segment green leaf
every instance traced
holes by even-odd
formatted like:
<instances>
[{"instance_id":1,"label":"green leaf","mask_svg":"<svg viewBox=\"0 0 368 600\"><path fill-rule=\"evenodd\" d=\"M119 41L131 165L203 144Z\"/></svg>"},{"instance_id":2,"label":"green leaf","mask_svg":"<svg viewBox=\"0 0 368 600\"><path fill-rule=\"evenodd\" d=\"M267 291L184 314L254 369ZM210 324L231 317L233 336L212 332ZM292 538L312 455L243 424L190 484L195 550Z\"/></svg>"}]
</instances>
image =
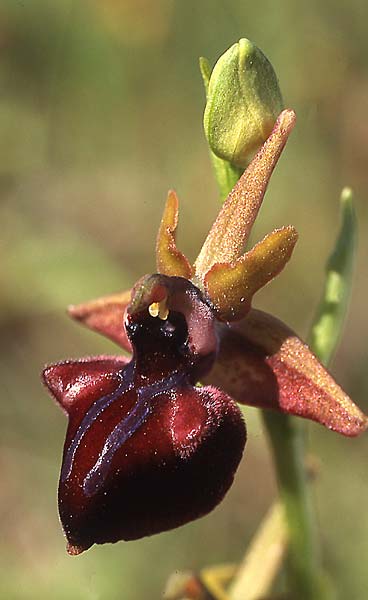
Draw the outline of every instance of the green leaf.
<instances>
[{"instance_id":1,"label":"green leaf","mask_svg":"<svg viewBox=\"0 0 368 600\"><path fill-rule=\"evenodd\" d=\"M356 243L357 231L356 218L353 203L353 194L351 188L343 188L340 201L342 220L340 231L336 240L335 246L326 266L326 277L323 295L312 326L309 338L309 344L316 355L325 365L329 363L337 347L343 328L351 292Z\"/></svg>"}]
</instances>

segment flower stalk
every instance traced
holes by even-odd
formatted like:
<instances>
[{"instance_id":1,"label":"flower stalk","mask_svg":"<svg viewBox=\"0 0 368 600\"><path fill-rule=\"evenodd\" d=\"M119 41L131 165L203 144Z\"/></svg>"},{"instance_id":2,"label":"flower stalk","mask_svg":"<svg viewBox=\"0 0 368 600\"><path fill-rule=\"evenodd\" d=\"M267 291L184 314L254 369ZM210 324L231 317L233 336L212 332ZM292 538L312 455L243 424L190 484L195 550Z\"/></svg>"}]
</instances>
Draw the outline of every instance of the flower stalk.
<instances>
[{"instance_id":1,"label":"flower stalk","mask_svg":"<svg viewBox=\"0 0 368 600\"><path fill-rule=\"evenodd\" d=\"M290 589L302 600L324 600L328 598L323 594L321 586L319 551L313 512L313 506L307 476L305 464L305 438L304 423L295 423L295 419L289 415L274 413L270 411L263 411L264 422L271 444L280 492L280 498L284 508L289 548L288 568ZM222 182L218 180L220 190Z\"/></svg>"},{"instance_id":2,"label":"flower stalk","mask_svg":"<svg viewBox=\"0 0 368 600\"><path fill-rule=\"evenodd\" d=\"M328 597L324 594L321 586L320 565L320 553L316 531L313 504L305 462L305 427L303 423L296 423L294 419L288 415L280 415L267 411L263 411L263 419L269 438L276 470L281 500L284 507L289 543L289 550L287 562L288 580L290 591L302 600L323 600Z\"/></svg>"},{"instance_id":3,"label":"flower stalk","mask_svg":"<svg viewBox=\"0 0 368 600\"><path fill-rule=\"evenodd\" d=\"M293 418L288 415L275 413L268 411L263 411L264 422L271 444L280 492L280 498L285 511L285 518L289 543L289 553L288 566L290 590L294 591L301 600L324 600L325 596L319 593L320 584L319 569L319 551L314 521L312 504L305 465L305 437L304 424L295 423ZM221 191L223 183L218 176L218 170L215 171L217 182ZM230 187L227 192L231 191Z\"/></svg>"},{"instance_id":4,"label":"flower stalk","mask_svg":"<svg viewBox=\"0 0 368 600\"><path fill-rule=\"evenodd\" d=\"M299 421L292 416L269 411L263 411L263 419L271 446L285 519L289 549L287 565L290 591L302 600L329 600L335 597L332 587L321 567L321 555L318 538L312 494L306 462L307 440L306 423ZM351 289L356 239L356 223L351 190L345 188L341 195L342 225L332 253L327 263L325 288L316 316L311 327L310 348L327 367L335 351L344 325ZM238 589L244 589L242 582L238 581ZM338 289L339 293L332 294L332 289Z\"/></svg>"},{"instance_id":5,"label":"flower stalk","mask_svg":"<svg viewBox=\"0 0 368 600\"><path fill-rule=\"evenodd\" d=\"M333 594L322 573L319 544L314 512L312 495L305 461L306 451L306 423L296 421L293 416L263 410L263 418L272 450L287 532L289 551L287 565L290 594L303 600L325 600L332 598ZM211 78L210 68L206 59L201 59L200 66L207 96L207 102L204 121L207 138L211 149L213 166L220 193L223 198L231 192L239 162L232 159L231 144L236 142L237 151L240 156L249 150L249 140L244 136L243 149L239 147L240 136L229 137L228 132L234 129L227 124L221 106L216 108L216 94L211 99L211 87L220 89L222 103L225 89L229 100L229 121L238 119L239 131L242 116L249 114L248 98L253 93L257 100L257 112L265 118L262 110L269 110L268 102L261 104L270 81L272 91L279 89L273 70L262 78L262 70L265 64L262 60L251 67L257 75L257 90L245 64L239 70L237 79L230 77L241 63L241 42L239 46L235 45L218 61ZM325 289L309 338L311 349L324 364L328 364L336 348L341 334L350 294L351 287L355 241L355 218L350 190L344 189L341 197L342 215L342 227L327 266ZM219 152L217 146L212 142L214 138L226 139L228 154ZM247 591L239 577L236 582L236 596ZM221 138L219 132L220 128L216 120L220 120L226 135ZM243 83L242 93L237 95L237 85L236 81ZM235 66L228 59L233 53L236 57ZM238 111L233 110L232 103L237 103ZM281 93L275 95L281 103ZM208 118L209 113L214 123Z\"/></svg>"}]
</instances>

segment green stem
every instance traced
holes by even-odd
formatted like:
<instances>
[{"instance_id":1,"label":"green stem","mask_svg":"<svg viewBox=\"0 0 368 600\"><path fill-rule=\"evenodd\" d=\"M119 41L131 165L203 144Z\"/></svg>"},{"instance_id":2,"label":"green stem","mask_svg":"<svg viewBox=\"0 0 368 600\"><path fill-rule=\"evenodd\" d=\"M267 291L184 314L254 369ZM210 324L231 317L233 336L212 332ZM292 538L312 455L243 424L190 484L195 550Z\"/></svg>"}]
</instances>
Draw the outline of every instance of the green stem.
<instances>
[{"instance_id":1,"label":"green stem","mask_svg":"<svg viewBox=\"0 0 368 600\"><path fill-rule=\"evenodd\" d=\"M211 157L212 164L215 172L216 178L220 193L220 196L223 202L229 193L235 185L242 174L245 170L236 167L230 163L218 157L211 151L210 153Z\"/></svg>"},{"instance_id":2,"label":"green stem","mask_svg":"<svg viewBox=\"0 0 368 600\"><path fill-rule=\"evenodd\" d=\"M269 436L274 458L281 500L284 506L285 516L288 531L289 549L287 566L288 572L290 597L302 600L321 600L329 597L322 578L320 563L320 555L316 530L311 492L305 461L305 447L306 435L304 423L298 421L291 416L268 411L263 411L263 418Z\"/></svg>"},{"instance_id":3,"label":"green stem","mask_svg":"<svg viewBox=\"0 0 368 600\"><path fill-rule=\"evenodd\" d=\"M273 451L281 497L284 505L285 515L289 531L289 572L291 589L297 597L306 600L331 598L335 595L332 587L326 577L322 575L310 487L304 462L306 437L306 425L286 415L273 414L264 412L264 419ZM311 349L323 364L328 365L337 346L344 323L351 289L356 239L356 222L351 189L345 188L341 196L342 223L333 251L327 264L325 287L317 314L313 322L309 339Z\"/></svg>"}]
</instances>

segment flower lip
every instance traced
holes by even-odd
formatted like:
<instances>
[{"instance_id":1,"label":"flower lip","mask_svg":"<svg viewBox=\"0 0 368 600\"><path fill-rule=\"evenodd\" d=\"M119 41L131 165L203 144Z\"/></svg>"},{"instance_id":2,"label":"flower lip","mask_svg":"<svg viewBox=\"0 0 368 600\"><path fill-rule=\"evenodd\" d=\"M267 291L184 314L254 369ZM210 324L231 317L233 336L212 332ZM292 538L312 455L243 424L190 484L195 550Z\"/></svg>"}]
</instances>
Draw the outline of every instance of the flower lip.
<instances>
[{"instance_id":1,"label":"flower lip","mask_svg":"<svg viewBox=\"0 0 368 600\"><path fill-rule=\"evenodd\" d=\"M186 279L155 274L146 276L137 283L125 312L126 333L133 348L133 356L127 365L111 359L66 362L48 368L43 377L50 390L68 410L69 421L59 487L59 510L70 553L77 554L97 543L134 539L178 526L209 512L222 498L231 484L245 444L246 432L241 414L231 397L210 386L198 388L195 384L211 370L217 353L217 337L213 311L199 289Z\"/></svg>"}]
</instances>

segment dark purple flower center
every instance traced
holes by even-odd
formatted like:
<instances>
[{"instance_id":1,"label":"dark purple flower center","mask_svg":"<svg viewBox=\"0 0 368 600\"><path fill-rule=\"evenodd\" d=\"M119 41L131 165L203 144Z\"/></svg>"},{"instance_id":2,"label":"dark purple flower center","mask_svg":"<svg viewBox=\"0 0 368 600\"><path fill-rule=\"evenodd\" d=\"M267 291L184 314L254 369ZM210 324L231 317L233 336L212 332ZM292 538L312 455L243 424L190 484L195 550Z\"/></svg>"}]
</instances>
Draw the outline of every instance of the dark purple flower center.
<instances>
[{"instance_id":1,"label":"dark purple flower center","mask_svg":"<svg viewBox=\"0 0 368 600\"><path fill-rule=\"evenodd\" d=\"M126 331L134 350L134 358L136 365L136 376L150 379L157 379L177 371L187 375L191 383L195 383L202 376L209 372L216 357L218 346L214 315L212 309L199 289L186 279L155 274L142 278L133 290L132 301L128 309L125 321ZM158 311L160 306L164 306L164 318L160 315L152 316L149 308L156 304Z\"/></svg>"}]
</instances>

